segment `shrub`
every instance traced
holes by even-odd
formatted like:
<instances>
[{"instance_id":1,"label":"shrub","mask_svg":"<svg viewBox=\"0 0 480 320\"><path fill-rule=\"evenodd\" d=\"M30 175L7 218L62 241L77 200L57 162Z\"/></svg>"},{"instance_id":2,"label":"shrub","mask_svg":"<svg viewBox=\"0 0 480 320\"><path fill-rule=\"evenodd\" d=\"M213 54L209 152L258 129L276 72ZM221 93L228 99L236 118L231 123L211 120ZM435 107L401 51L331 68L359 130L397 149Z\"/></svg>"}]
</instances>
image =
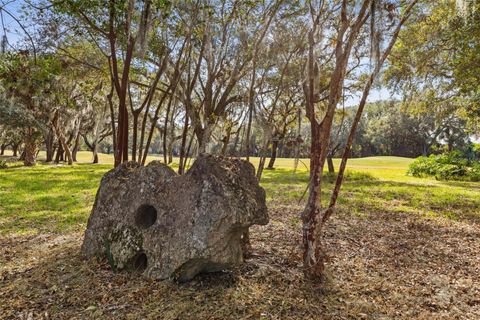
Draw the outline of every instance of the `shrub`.
<instances>
[{"instance_id":1,"label":"shrub","mask_svg":"<svg viewBox=\"0 0 480 320\"><path fill-rule=\"evenodd\" d=\"M428 157L420 157L411 163L409 167L408 174L416 177L433 176L439 180L463 180L480 181L480 163L476 161L471 161L465 158L461 152L455 151L438 155L431 155Z\"/></svg>"},{"instance_id":2,"label":"shrub","mask_svg":"<svg viewBox=\"0 0 480 320\"><path fill-rule=\"evenodd\" d=\"M480 181L480 163L476 162L472 167L470 173L469 171L470 180L475 181Z\"/></svg>"},{"instance_id":3,"label":"shrub","mask_svg":"<svg viewBox=\"0 0 480 320\"><path fill-rule=\"evenodd\" d=\"M5 160L0 160L0 169L5 169L9 166L7 166L7 161Z\"/></svg>"}]
</instances>

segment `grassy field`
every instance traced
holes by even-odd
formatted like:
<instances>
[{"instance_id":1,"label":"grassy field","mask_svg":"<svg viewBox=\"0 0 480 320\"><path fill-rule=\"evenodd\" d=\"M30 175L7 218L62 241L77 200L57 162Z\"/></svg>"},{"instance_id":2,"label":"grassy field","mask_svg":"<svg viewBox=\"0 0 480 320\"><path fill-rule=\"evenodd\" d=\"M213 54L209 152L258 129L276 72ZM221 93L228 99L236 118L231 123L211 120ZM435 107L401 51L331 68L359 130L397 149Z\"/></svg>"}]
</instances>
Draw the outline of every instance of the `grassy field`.
<instances>
[{"instance_id":1,"label":"grassy field","mask_svg":"<svg viewBox=\"0 0 480 320\"><path fill-rule=\"evenodd\" d=\"M79 152L79 163L72 166L43 164L28 169L15 162L0 172L0 299L0 318L26 317L30 312L36 317L68 318L237 319L356 319L360 318L383 319L399 318L408 319L480 319L480 253L480 183L445 181L415 178L405 175L410 159L395 157L375 157L350 160L338 210L329 225L325 241L331 257L325 284L312 284L303 280L301 273L301 225L299 214L303 207L302 197L308 182L308 160L303 160L295 174L292 159L278 159L275 170L265 170L261 183L266 190L271 221L268 226L251 228L255 256L237 270L228 273L202 276L190 283L179 285L168 282L152 282L135 275L113 274L103 262L83 260L77 253L101 176L112 167L112 155L100 155L101 164L91 165L91 153ZM325 191L326 196L332 184L327 181Z\"/></svg>"},{"instance_id":2,"label":"grassy field","mask_svg":"<svg viewBox=\"0 0 480 320\"><path fill-rule=\"evenodd\" d=\"M94 165L87 163L92 155L87 152L80 152L78 157L79 163L72 166L62 165L40 164L33 168L26 168L15 162L10 169L0 171L0 234L56 232L80 230L84 227L89 214L100 179L105 172L112 168L112 155L100 154L100 164ZM448 217L454 219L480 219L478 208L480 204L480 184L470 182L448 182L431 179L421 179L407 176L406 171L411 159L396 157L372 157L372 158L350 159L348 167L347 181L340 200L340 206L358 213L364 211L380 209L387 206L392 210L407 213ZM278 159L275 170L265 171L261 182L266 191L269 201L299 202L305 190L308 179L308 159L301 160L297 173L293 173L294 159ZM251 158L254 164L258 163L258 158ZM148 160L156 160L161 158L152 156ZM334 160L335 165L338 166L338 160Z\"/></svg>"}]
</instances>

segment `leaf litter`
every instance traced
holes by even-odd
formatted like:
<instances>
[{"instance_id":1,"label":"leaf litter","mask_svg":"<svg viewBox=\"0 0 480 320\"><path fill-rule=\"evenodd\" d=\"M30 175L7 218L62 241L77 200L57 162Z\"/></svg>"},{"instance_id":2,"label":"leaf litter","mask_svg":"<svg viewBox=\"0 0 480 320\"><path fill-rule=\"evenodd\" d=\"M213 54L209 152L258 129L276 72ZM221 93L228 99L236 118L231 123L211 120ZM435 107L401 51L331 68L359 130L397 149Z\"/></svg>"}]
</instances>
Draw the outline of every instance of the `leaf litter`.
<instances>
[{"instance_id":1,"label":"leaf litter","mask_svg":"<svg viewBox=\"0 0 480 320\"><path fill-rule=\"evenodd\" d=\"M106 263L95 259L85 260L79 254L83 233L3 236L0 241L0 319L261 319L480 319L480 228L475 221L454 221L438 217L421 216L388 210L352 214L345 208L340 209L329 223L324 241L330 257L325 279L322 283L313 283L304 279L302 273L301 222L299 217L302 207L295 202L288 204L270 201L271 224L263 227L253 227L250 232L254 253L242 266L231 271L201 275L190 282L181 284L170 281L153 281L136 274L114 273Z\"/></svg>"}]
</instances>

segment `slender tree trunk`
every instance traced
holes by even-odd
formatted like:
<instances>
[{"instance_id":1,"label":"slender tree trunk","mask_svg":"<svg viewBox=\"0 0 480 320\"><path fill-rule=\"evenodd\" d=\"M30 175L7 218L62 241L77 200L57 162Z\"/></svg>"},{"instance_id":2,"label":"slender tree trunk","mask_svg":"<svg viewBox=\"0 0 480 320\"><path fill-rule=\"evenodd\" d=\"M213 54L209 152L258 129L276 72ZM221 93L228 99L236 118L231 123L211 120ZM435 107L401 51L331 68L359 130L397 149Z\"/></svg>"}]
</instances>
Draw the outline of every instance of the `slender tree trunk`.
<instances>
[{"instance_id":1,"label":"slender tree trunk","mask_svg":"<svg viewBox=\"0 0 480 320\"><path fill-rule=\"evenodd\" d=\"M231 128L229 128L226 133L225 137L222 140L223 143L221 151L221 155L225 156L227 152L228 146L230 141L231 133Z\"/></svg>"},{"instance_id":2,"label":"slender tree trunk","mask_svg":"<svg viewBox=\"0 0 480 320\"><path fill-rule=\"evenodd\" d=\"M240 152L237 153L237 148L239 144L241 138L242 126L237 130L235 137L235 138L233 146L230 151L230 155L235 156L239 155Z\"/></svg>"},{"instance_id":3,"label":"slender tree trunk","mask_svg":"<svg viewBox=\"0 0 480 320\"><path fill-rule=\"evenodd\" d=\"M304 273L307 278L318 278L322 276L324 269L324 264L326 259L326 255L321 244L321 236L322 232L320 222L321 206L320 202L322 174L323 168L321 157L321 143L319 137L319 129L316 125L312 131L310 175L309 197L304 211L302 215L303 225L303 238L304 252L303 256L304 264Z\"/></svg>"},{"instance_id":4,"label":"slender tree trunk","mask_svg":"<svg viewBox=\"0 0 480 320\"><path fill-rule=\"evenodd\" d=\"M145 145L144 151L142 155L141 165L145 165L146 160L153 136L154 131L156 127L157 122L159 118L159 114L161 107L167 98L169 99L167 104L171 104L173 99L174 94L168 95L168 92L172 89L173 85L171 83L167 89L166 93L163 94L156 108L155 113L151 120L151 125ZM142 127L142 131L141 146L143 146L143 134L145 131L145 127ZM146 125L146 121L144 121L144 125Z\"/></svg>"},{"instance_id":5,"label":"slender tree trunk","mask_svg":"<svg viewBox=\"0 0 480 320\"><path fill-rule=\"evenodd\" d=\"M80 132L77 132L77 134L75 140L74 145L72 149L72 160L73 162L77 162L77 155L80 145Z\"/></svg>"},{"instance_id":6,"label":"slender tree trunk","mask_svg":"<svg viewBox=\"0 0 480 320\"><path fill-rule=\"evenodd\" d=\"M265 165L266 160L266 156L268 152L270 140L266 138L263 145L262 145L260 150L259 153L260 158L256 174L258 181L260 181L262 176Z\"/></svg>"},{"instance_id":7,"label":"slender tree trunk","mask_svg":"<svg viewBox=\"0 0 480 320\"><path fill-rule=\"evenodd\" d=\"M328 172L331 174L334 174L335 173L335 169L332 157L330 156L328 156L327 159Z\"/></svg>"},{"instance_id":8,"label":"slender tree trunk","mask_svg":"<svg viewBox=\"0 0 480 320\"><path fill-rule=\"evenodd\" d=\"M132 141L132 161L137 161L137 143L138 137L137 139L138 131L138 120L140 113L138 112L133 112L133 118ZM141 154L139 154L139 158L141 157ZM140 162L140 158L139 160L138 158L138 162Z\"/></svg>"},{"instance_id":9,"label":"slender tree trunk","mask_svg":"<svg viewBox=\"0 0 480 320\"><path fill-rule=\"evenodd\" d=\"M53 161L54 153L54 133L51 127L49 130L47 136L45 140L46 152L46 163L51 162Z\"/></svg>"},{"instance_id":10,"label":"slender tree trunk","mask_svg":"<svg viewBox=\"0 0 480 320\"><path fill-rule=\"evenodd\" d=\"M298 108L297 115L297 122L298 120L297 129L297 133L294 146L294 171L295 173L298 167L300 155L300 147L302 139L301 138L301 110L302 109Z\"/></svg>"},{"instance_id":11,"label":"slender tree trunk","mask_svg":"<svg viewBox=\"0 0 480 320\"><path fill-rule=\"evenodd\" d=\"M99 162L99 159L98 154L96 150L96 147L95 150L93 154L93 162L91 163L96 164L100 163Z\"/></svg>"},{"instance_id":12,"label":"slender tree trunk","mask_svg":"<svg viewBox=\"0 0 480 320\"><path fill-rule=\"evenodd\" d=\"M6 148L6 144L2 144L0 147L0 155L4 155L5 150Z\"/></svg>"},{"instance_id":13,"label":"slender tree trunk","mask_svg":"<svg viewBox=\"0 0 480 320\"><path fill-rule=\"evenodd\" d=\"M183 174L185 170L184 165L185 150L187 137L189 121L189 118L187 114L185 114L184 128L183 128L181 140L180 152L179 167L178 172L179 174Z\"/></svg>"},{"instance_id":14,"label":"slender tree trunk","mask_svg":"<svg viewBox=\"0 0 480 320\"><path fill-rule=\"evenodd\" d=\"M314 24L314 28L308 34L309 46L306 88L304 89L306 97L306 115L310 122L311 139L310 152L310 169L309 196L304 210L302 214L303 230L303 266L305 278L314 278L321 277L324 269L324 254L321 244L321 233L319 221L321 206L321 186L323 166L321 163L321 139L320 132L321 126L316 119L315 114L314 94L315 90L314 61L314 51L315 41L314 39L316 24Z\"/></svg>"},{"instance_id":15,"label":"slender tree trunk","mask_svg":"<svg viewBox=\"0 0 480 320\"><path fill-rule=\"evenodd\" d=\"M259 181L260 181L261 177L262 176L265 165L266 160L266 156L262 154L264 153L262 152L261 152L258 166L256 176Z\"/></svg>"},{"instance_id":16,"label":"slender tree trunk","mask_svg":"<svg viewBox=\"0 0 480 320\"><path fill-rule=\"evenodd\" d=\"M115 121L115 116L113 104L112 98L113 100L113 83L109 94L107 96L107 100L109 108L110 114L110 118L112 130L112 141L114 157L114 166L118 166L121 162L118 162L118 158L116 157L117 151L117 137Z\"/></svg>"},{"instance_id":17,"label":"slender tree trunk","mask_svg":"<svg viewBox=\"0 0 480 320\"><path fill-rule=\"evenodd\" d=\"M99 145L95 142L94 141L92 147L91 145L92 157L93 161L91 162L94 164L98 163L99 159L98 158L98 149L97 145ZM98 139L95 140L98 141Z\"/></svg>"},{"instance_id":18,"label":"slender tree trunk","mask_svg":"<svg viewBox=\"0 0 480 320\"><path fill-rule=\"evenodd\" d=\"M309 196L306 206L302 215L303 225L304 265L304 273L307 278L316 279L321 279L322 277L327 256L323 249L321 239L323 224L322 219L325 214L322 210L321 197L322 178L331 134L331 129L336 108L342 94L345 74L352 47L361 27L366 19L357 19L347 39L338 38L336 44L335 67L330 77L328 93L328 101L324 115L320 123L316 120L314 99L315 93L315 62L314 51L315 43L314 39L316 26L309 32L308 75L308 90L306 90L306 98L307 116L311 125L311 145L310 156L311 160ZM351 23L344 17L341 21L341 30L346 30ZM368 2L364 2L357 15L364 16L368 6ZM345 0L342 5L342 16L346 17L347 3Z\"/></svg>"},{"instance_id":19,"label":"slender tree trunk","mask_svg":"<svg viewBox=\"0 0 480 320\"><path fill-rule=\"evenodd\" d=\"M269 163L267 167L267 169L271 170L274 168L274 164L276 160L278 147L278 140L274 140L272 143L271 157Z\"/></svg>"},{"instance_id":20,"label":"slender tree trunk","mask_svg":"<svg viewBox=\"0 0 480 320\"><path fill-rule=\"evenodd\" d=\"M248 116L248 120L246 132L246 147L245 145L246 159L248 161L250 161L250 152L251 154L250 146L251 128L253 120L254 102L255 96L254 98L254 94L255 72L256 74L255 65L255 59L254 61L254 66L252 76L249 93L249 103Z\"/></svg>"},{"instance_id":21,"label":"slender tree trunk","mask_svg":"<svg viewBox=\"0 0 480 320\"><path fill-rule=\"evenodd\" d=\"M124 114L122 109L119 107L118 121L117 128L118 128L116 145L117 147L115 151L115 158L114 165L115 167L121 164L122 163L123 143L123 134L124 132L123 125L125 121L123 119Z\"/></svg>"},{"instance_id":22,"label":"slender tree trunk","mask_svg":"<svg viewBox=\"0 0 480 320\"><path fill-rule=\"evenodd\" d=\"M130 69L135 47L135 37L129 35L125 52L125 57L122 62L122 70L120 74L119 70L119 66L117 58L117 52L116 48L117 40L117 35L114 29L114 23L117 15L115 1L110 1L109 12L109 37L111 56L111 71L112 81L115 87L118 100L118 110L119 114L118 119L118 131L115 158L115 166L118 166L120 163L128 161L128 145L129 117L127 107L127 94L129 82ZM129 23L126 27L129 34L131 32Z\"/></svg>"},{"instance_id":23,"label":"slender tree trunk","mask_svg":"<svg viewBox=\"0 0 480 320\"><path fill-rule=\"evenodd\" d=\"M188 145L185 156L183 167L184 173L186 170L188 161L187 163L187 161L191 155L191 149L194 139L195 136L193 132L192 133Z\"/></svg>"},{"instance_id":24,"label":"slender tree trunk","mask_svg":"<svg viewBox=\"0 0 480 320\"><path fill-rule=\"evenodd\" d=\"M169 143L168 156L168 164L171 164L173 161L173 143Z\"/></svg>"},{"instance_id":25,"label":"slender tree trunk","mask_svg":"<svg viewBox=\"0 0 480 320\"><path fill-rule=\"evenodd\" d=\"M367 19L362 18L368 15L367 10L370 2L365 1L358 12L356 22L352 26L346 18L347 4L345 0L342 5L342 17L340 30L346 31L350 26L349 36L345 39L337 37L336 47L335 68L330 78L328 101L325 115L319 124L316 120L314 102L314 49L315 43L314 39L315 29L318 24L319 15L314 26L309 33L308 76L308 86L305 86L307 116L311 124L311 164L309 196L305 209L302 215L303 225L304 260L304 273L307 278L321 278L327 257L321 244L322 229L334 210L335 203L341 183L351 143L354 135L357 118L361 117L362 107L358 109L354 123L351 130L337 178L337 182L331 197L329 206L322 211L321 194L323 168L326 160L333 119L337 105L340 99L343 88L345 73L353 44L357 39L361 28ZM363 93L361 103L365 103L370 87L394 44L399 33L402 25L406 20L417 0L413 0L407 8L391 39L387 48L371 74Z\"/></svg>"},{"instance_id":26,"label":"slender tree trunk","mask_svg":"<svg viewBox=\"0 0 480 320\"><path fill-rule=\"evenodd\" d=\"M253 63L253 70L252 75L249 92L249 102L248 119L246 132L246 144L245 146L246 160L250 162L250 144L251 128L253 120L254 102L254 88L256 76L256 60L254 56ZM251 256L252 249L250 241L249 229L247 228L242 235L242 247L243 257L246 259Z\"/></svg>"},{"instance_id":27,"label":"slender tree trunk","mask_svg":"<svg viewBox=\"0 0 480 320\"><path fill-rule=\"evenodd\" d=\"M122 162L127 162L128 160L128 137L129 127L128 129L129 124L128 115L128 111L125 104L125 106L123 108L124 115L123 132L123 140L122 144L123 148L122 155Z\"/></svg>"},{"instance_id":28,"label":"slender tree trunk","mask_svg":"<svg viewBox=\"0 0 480 320\"><path fill-rule=\"evenodd\" d=\"M166 113L164 121L164 132L162 144L163 148L164 163L168 163L167 160L168 149L167 138L167 132L171 132L168 129L168 124L170 116L171 104L170 102L167 106ZM171 123L172 129L174 128L173 120ZM170 137L171 139L171 134Z\"/></svg>"},{"instance_id":29,"label":"slender tree trunk","mask_svg":"<svg viewBox=\"0 0 480 320\"><path fill-rule=\"evenodd\" d=\"M263 40L275 14L271 14L267 22L264 26L264 29L254 46L254 50L252 58L252 75L250 83L248 101L249 105L248 116L248 120L246 134L246 160L249 161L250 159L250 142L251 128L253 120L253 115L255 107L255 94L256 72L257 58L259 47L260 49L260 44ZM273 12L276 12L279 8L279 6L276 6Z\"/></svg>"}]
</instances>

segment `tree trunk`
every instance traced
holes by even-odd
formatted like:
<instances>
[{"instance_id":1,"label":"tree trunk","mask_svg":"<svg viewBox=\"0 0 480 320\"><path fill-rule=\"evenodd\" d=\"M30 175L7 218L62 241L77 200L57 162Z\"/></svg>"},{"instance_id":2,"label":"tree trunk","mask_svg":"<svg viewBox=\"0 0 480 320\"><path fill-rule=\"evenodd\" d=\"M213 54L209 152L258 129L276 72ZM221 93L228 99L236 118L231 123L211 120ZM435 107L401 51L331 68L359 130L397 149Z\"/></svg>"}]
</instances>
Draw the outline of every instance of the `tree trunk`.
<instances>
[{"instance_id":1,"label":"tree trunk","mask_svg":"<svg viewBox=\"0 0 480 320\"><path fill-rule=\"evenodd\" d=\"M98 163L98 146L97 148L98 143L95 143L99 140L97 139L99 138L95 137L95 140L90 147L90 149L92 152L92 156L93 160L92 163ZM85 141L85 138L84 139Z\"/></svg>"},{"instance_id":2,"label":"tree trunk","mask_svg":"<svg viewBox=\"0 0 480 320\"><path fill-rule=\"evenodd\" d=\"M304 273L307 278L321 278L327 258L321 244L322 229L333 212L342 181L348 155L355 131L371 87L383 63L388 56L398 36L402 25L407 19L412 8L418 2L414 0L407 8L391 39L389 44L368 80L363 92L361 102L356 114L345 149L334 189L327 209L322 211L321 198L321 188L323 169L327 154L327 148L330 140L331 128L336 107L340 99L343 88L345 72L352 47L365 20L360 19L360 17L366 15L368 2L364 2L358 14L359 21L352 30L346 44L349 49L341 53L342 38L337 39L336 47L338 52L335 69L330 79L329 95L326 113L319 124L315 118L314 97L314 38L316 23L309 33L308 78L308 87L305 85L307 117L311 124L311 165L309 193L309 199L302 215L303 225L304 260ZM342 20L342 28L347 28L349 24L347 20ZM346 11L346 1L342 9Z\"/></svg>"},{"instance_id":3,"label":"tree trunk","mask_svg":"<svg viewBox=\"0 0 480 320\"><path fill-rule=\"evenodd\" d=\"M98 153L96 152L96 148L93 154L93 162L91 163L95 164L99 163Z\"/></svg>"},{"instance_id":4,"label":"tree trunk","mask_svg":"<svg viewBox=\"0 0 480 320\"><path fill-rule=\"evenodd\" d=\"M187 161L189 157L191 154L191 149L194 139L195 136L193 132L192 132L189 143L187 149L186 153L185 154L184 162L183 166L184 170L185 171L187 167Z\"/></svg>"},{"instance_id":5,"label":"tree trunk","mask_svg":"<svg viewBox=\"0 0 480 320\"><path fill-rule=\"evenodd\" d=\"M169 122L171 122L171 127L169 132L168 128L168 124L170 116L171 103L170 102L167 106L166 113L164 121L164 132L162 144L163 148L164 163L167 163L168 159L167 158L169 152L168 148L170 145L172 138L173 138L171 132L174 131L174 125L173 120ZM167 132L168 132L170 133L169 138L170 136L170 140L168 144L167 141ZM173 112L172 112L172 118L173 116Z\"/></svg>"},{"instance_id":6,"label":"tree trunk","mask_svg":"<svg viewBox=\"0 0 480 320\"><path fill-rule=\"evenodd\" d=\"M259 160L259 164L257 170L256 176L258 180L260 180L263 173L263 170L265 165L266 157L262 155L261 155Z\"/></svg>"},{"instance_id":7,"label":"tree trunk","mask_svg":"<svg viewBox=\"0 0 480 320\"><path fill-rule=\"evenodd\" d=\"M18 153L18 149L20 145L20 143L14 143L12 146L13 156L16 157L17 157Z\"/></svg>"},{"instance_id":8,"label":"tree trunk","mask_svg":"<svg viewBox=\"0 0 480 320\"><path fill-rule=\"evenodd\" d=\"M253 113L254 105L253 98L251 98L252 100L249 104L248 119L245 142L246 143L245 147L246 159L248 161L250 161L250 152L251 154L250 145L251 133L251 129L253 118Z\"/></svg>"},{"instance_id":9,"label":"tree trunk","mask_svg":"<svg viewBox=\"0 0 480 320\"><path fill-rule=\"evenodd\" d=\"M73 163L72 154L67 143L65 139L65 137L61 131L58 124L58 110L52 121L52 124L60 144L62 147L63 151L65 154L68 164L68 165L72 165Z\"/></svg>"},{"instance_id":10,"label":"tree trunk","mask_svg":"<svg viewBox=\"0 0 480 320\"><path fill-rule=\"evenodd\" d=\"M170 137L167 144L167 162L165 163L169 164L173 162L173 143L175 142L175 138L174 136L170 136Z\"/></svg>"},{"instance_id":11,"label":"tree trunk","mask_svg":"<svg viewBox=\"0 0 480 320\"><path fill-rule=\"evenodd\" d=\"M73 148L71 153L72 161L73 162L77 162L77 148Z\"/></svg>"},{"instance_id":12,"label":"tree trunk","mask_svg":"<svg viewBox=\"0 0 480 320\"><path fill-rule=\"evenodd\" d=\"M241 139L241 132L244 132L244 130L242 130L243 124L242 122L242 124L238 130L237 131L234 142L233 146L230 153L233 156L239 156L241 155L241 151L240 149L237 153L237 148Z\"/></svg>"},{"instance_id":13,"label":"tree trunk","mask_svg":"<svg viewBox=\"0 0 480 320\"><path fill-rule=\"evenodd\" d=\"M64 153L62 145L59 142L59 144L56 151L55 161L53 161L57 164L61 161L63 161L63 153Z\"/></svg>"},{"instance_id":14,"label":"tree trunk","mask_svg":"<svg viewBox=\"0 0 480 320\"><path fill-rule=\"evenodd\" d=\"M73 148L72 149L72 160L73 162L77 162L77 155L80 144L79 141L80 136L80 132L78 132L76 136L76 137Z\"/></svg>"},{"instance_id":15,"label":"tree trunk","mask_svg":"<svg viewBox=\"0 0 480 320\"><path fill-rule=\"evenodd\" d=\"M206 149L211 137L213 126L213 124L207 123L203 129L196 131L197 135L198 145L198 154L202 154L206 153Z\"/></svg>"},{"instance_id":16,"label":"tree trunk","mask_svg":"<svg viewBox=\"0 0 480 320\"><path fill-rule=\"evenodd\" d=\"M113 104L113 89L114 87L112 82L110 92L107 96L107 100L110 113L110 118L112 130L112 144L114 156L114 166L118 166L119 162L117 163L118 160L116 156L117 152L117 147L116 143L117 139L117 135L116 131L117 129L115 123L115 116Z\"/></svg>"},{"instance_id":17,"label":"tree trunk","mask_svg":"<svg viewBox=\"0 0 480 320\"><path fill-rule=\"evenodd\" d=\"M226 133L225 137L222 139L223 145L221 151L221 155L225 156L227 152L228 146L230 141L231 133L231 128L229 128Z\"/></svg>"},{"instance_id":18,"label":"tree trunk","mask_svg":"<svg viewBox=\"0 0 480 320\"><path fill-rule=\"evenodd\" d=\"M258 181L260 181L262 176L265 165L266 159L266 155L268 152L268 147L270 142L271 141L267 139L261 147L260 151L259 152L260 157L258 166L256 174Z\"/></svg>"},{"instance_id":19,"label":"tree trunk","mask_svg":"<svg viewBox=\"0 0 480 320\"><path fill-rule=\"evenodd\" d=\"M303 227L303 241L304 251L303 255L304 269L304 273L307 278L316 279L321 278L324 270L326 255L322 247L321 238L321 226L320 222L321 210L320 198L321 194L321 186L323 166L321 159L321 145L318 132L319 130L318 126L315 126L312 131L311 154L309 196L305 209L302 215Z\"/></svg>"},{"instance_id":20,"label":"tree trunk","mask_svg":"<svg viewBox=\"0 0 480 320\"><path fill-rule=\"evenodd\" d=\"M20 155L19 159L20 161L24 161L25 159L25 146L24 149L23 149L21 154Z\"/></svg>"},{"instance_id":21,"label":"tree trunk","mask_svg":"<svg viewBox=\"0 0 480 320\"><path fill-rule=\"evenodd\" d=\"M173 151L174 137L170 137L170 138L167 145L167 151L166 151L168 156L167 161L167 162L165 163L170 164L173 162Z\"/></svg>"},{"instance_id":22,"label":"tree trunk","mask_svg":"<svg viewBox=\"0 0 480 320\"><path fill-rule=\"evenodd\" d=\"M427 148L428 150L428 148L426 143L423 143L422 152L422 156L426 157L428 154Z\"/></svg>"},{"instance_id":23,"label":"tree trunk","mask_svg":"<svg viewBox=\"0 0 480 320\"><path fill-rule=\"evenodd\" d=\"M2 144L0 147L0 155L4 155L5 150L6 146L6 144Z\"/></svg>"},{"instance_id":24,"label":"tree trunk","mask_svg":"<svg viewBox=\"0 0 480 320\"><path fill-rule=\"evenodd\" d=\"M117 167L120 163L127 162L129 157L128 152L129 122L129 116L127 108L127 97L131 64L134 54L136 37L128 37L128 39L124 53L124 58L121 64L118 63L117 54L117 35L114 29L114 25L117 13L115 1L109 1L109 29L108 37L110 43L111 79L114 84L115 89L118 100L118 115L117 136L114 166ZM128 23L127 32L130 32L130 26ZM119 69L119 64L121 69L121 72Z\"/></svg>"},{"instance_id":25,"label":"tree trunk","mask_svg":"<svg viewBox=\"0 0 480 320\"><path fill-rule=\"evenodd\" d=\"M324 266L325 254L322 248L321 241L321 233L319 220L321 207L321 188L323 165L321 160L322 156L322 151L321 136L320 132L323 126L318 123L315 116L315 106L314 101L315 87L314 64L314 49L315 43L314 39L316 24L314 24L314 28L308 33L309 47L307 66L307 80L304 88L306 100L306 115L310 122L311 139L310 152L310 171L309 196L304 210L302 214L303 232L303 269L305 277L313 279L322 277ZM324 141L324 145L328 145L328 141ZM335 97L331 96L330 100ZM331 103L329 100L329 108Z\"/></svg>"},{"instance_id":26,"label":"tree trunk","mask_svg":"<svg viewBox=\"0 0 480 320\"><path fill-rule=\"evenodd\" d=\"M184 165L184 161L186 144L188 129L189 119L188 115L185 115L184 127L182 133L180 151L180 155L178 172L179 174L183 174L185 170Z\"/></svg>"},{"instance_id":27,"label":"tree trunk","mask_svg":"<svg viewBox=\"0 0 480 320\"><path fill-rule=\"evenodd\" d=\"M54 134L51 128L50 128L45 140L46 154L46 163L51 162L53 161L54 151Z\"/></svg>"},{"instance_id":28,"label":"tree trunk","mask_svg":"<svg viewBox=\"0 0 480 320\"><path fill-rule=\"evenodd\" d=\"M335 168L333 162L333 160L331 156L328 156L327 159L328 171L330 174L334 174L335 172Z\"/></svg>"},{"instance_id":29,"label":"tree trunk","mask_svg":"<svg viewBox=\"0 0 480 320\"><path fill-rule=\"evenodd\" d=\"M271 170L274 169L274 164L276 160L278 147L278 140L275 140L272 142L271 157L269 161L269 165L268 163L267 169Z\"/></svg>"},{"instance_id":30,"label":"tree trunk","mask_svg":"<svg viewBox=\"0 0 480 320\"><path fill-rule=\"evenodd\" d=\"M25 166L34 166L36 163L37 146L34 137L30 133L25 140L24 153L24 157L23 161Z\"/></svg>"},{"instance_id":31,"label":"tree trunk","mask_svg":"<svg viewBox=\"0 0 480 320\"><path fill-rule=\"evenodd\" d=\"M138 131L138 120L140 113L141 112L133 112L132 115L133 115L132 120L133 120L132 137L132 161L137 161L137 143L138 137L137 139ZM139 153L139 157L138 162L140 162L141 153ZM145 152L147 152L146 149Z\"/></svg>"}]
</instances>

